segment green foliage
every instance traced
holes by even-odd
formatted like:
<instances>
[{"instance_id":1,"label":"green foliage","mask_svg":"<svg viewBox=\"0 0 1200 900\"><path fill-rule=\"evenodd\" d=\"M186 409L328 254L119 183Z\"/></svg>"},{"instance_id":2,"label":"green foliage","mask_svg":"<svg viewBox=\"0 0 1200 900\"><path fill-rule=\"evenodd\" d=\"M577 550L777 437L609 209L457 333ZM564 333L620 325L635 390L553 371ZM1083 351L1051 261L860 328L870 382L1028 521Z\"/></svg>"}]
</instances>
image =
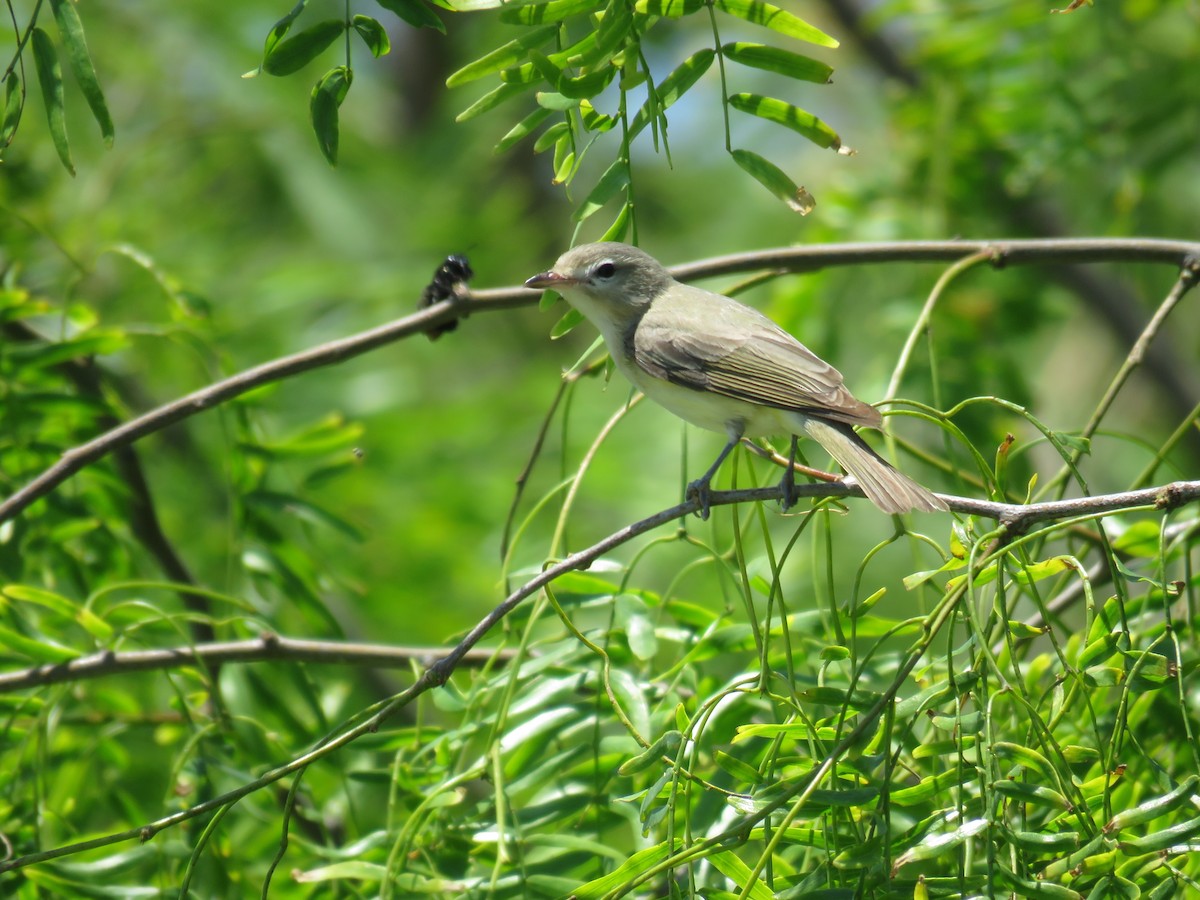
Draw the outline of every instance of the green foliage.
<instances>
[{"instance_id":1,"label":"green foliage","mask_svg":"<svg viewBox=\"0 0 1200 900\"><path fill-rule=\"evenodd\" d=\"M625 529L671 504L710 459L708 438L691 433L680 460L677 425L612 381L570 312L555 326L531 312L477 312L434 345L420 337L205 406L83 468L0 526L0 894L17 897L170 894L203 896L760 897L1184 896L1198 885L1196 506L1165 490L1155 503L1001 526L977 510L891 522L855 499L779 512L772 502L720 506L709 523L674 518L631 536ZM467 251L484 287L518 283L563 249L563 224L615 209L609 235L639 234L667 262L794 240L790 210L812 207L791 176L798 125L835 146L820 120L791 103L794 82L827 82L825 64L755 39L827 41L791 13L763 2L455 3L450 17L417 0L379 2L403 22L303 0L283 18L266 3L138 10L78 7L64 1L19 8L5 84L0 236L0 502L120 423L232 374L407 313L446 253ZM842 67L832 120L853 121L858 158L805 177L824 198L804 237L838 239L1023 231L1035 199L1079 216L1073 231L1185 231L1194 213L1194 33L1177 10L1108 4L1053 18L1027 7L977 7L952 17L898 3L874 14L904 28L926 91L853 81L868 61ZM891 455L916 478L976 501L1039 502L1170 482L1196 472L1195 411L1180 410L1152 365L1197 340L1187 295L1129 379L1114 378L1137 332L1112 350L1090 291L1048 286L1055 268L953 267L918 314L939 270L864 264L783 278L773 263L737 286L842 368L864 400L889 396ZM517 601L443 688L417 678L492 606L609 533L618 535L594 561ZM1127 282L1138 330L1170 284L1164 267L1089 268L1105 286ZM425 121L409 93L424 72L352 65L352 49L397 66L428 48L460 68L437 72ZM775 483L777 467L740 450L721 473L731 487ZM212 641L254 643L256 662L196 663L189 648ZM50 129L22 116L27 83L40 79ZM498 162L488 115L517 107L498 148L533 147ZM238 81L266 31L261 71L302 76ZM361 641L414 649L389 663L362 655ZM326 655L302 656L275 636L325 640ZM552 177L573 191L569 208L541 188ZM730 178L726 154L770 194ZM1193 353L1174 357L1181 380L1197 377ZM73 102L61 55L91 112ZM174 657L138 669L141 652ZM702 102L719 77L722 103Z\"/></svg>"}]
</instances>

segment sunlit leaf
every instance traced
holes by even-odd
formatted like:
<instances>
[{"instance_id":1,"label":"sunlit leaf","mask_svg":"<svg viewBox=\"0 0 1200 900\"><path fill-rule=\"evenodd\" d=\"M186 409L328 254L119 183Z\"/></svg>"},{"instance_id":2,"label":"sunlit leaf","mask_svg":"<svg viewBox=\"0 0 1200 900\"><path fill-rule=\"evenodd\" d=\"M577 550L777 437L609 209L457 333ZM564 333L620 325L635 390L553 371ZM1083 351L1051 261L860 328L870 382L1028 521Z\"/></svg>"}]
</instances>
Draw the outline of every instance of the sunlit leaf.
<instances>
[{"instance_id":1,"label":"sunlit leaf","mask_svg":"<svg viewBox=\"0 0 1200 900\"><path fill-rule=\"evenodd\" d=\"M466 65L450 75L446 81L447 87L457 87L498 71L515 65L525 60L530 50L541 46L553 38L558 32L557 26L550 25L532 30L518 39L509 42Z\"/></svg>"},{"instance_id":2,"label":"sunlit leaf","mask_svg":"<svg viewBox=\"0 0 1200 900\"><path fill-rule=\"evenodd\" d=\"M790 128L819 146L832 149L839 149L842 143L836 132L815 116L793 105L777 99L749 93L739 93L729 97L729 103L735 109Z\"/></svg>"},{"instance_id":3,"label":"sunlit leaf","mask_svg":"<svg viewBox=\"0 0 1200 900\"><path fill-rule=\"evenodd\" d=\"M724 45L721 49L727 58L747 66L777 73L796 79L821 84L829 83L833 68L820 61L776 47L747 42L737 42Z\"/></svg>"},{"instance_id":4,"label":"sunlit leaf","mask_svg":"<svg viewBox=\"0 0 1200 900\"><path fill-rule=\"evenodd\" d=\"M834 49L838 46L838 41L793 14L761 0L716 0L716 6L724 12L749 22L767 27L783 35Z\"/></svg>"},{"instance_id":5,"label":"sunlit leaf","mask_svg":"<svg viewBox=\"0 0 1200 900\"><path fill-rule=\"evenodd\" d=\"M511 4L504 8L500 15L500 21L508 23L525 25L529 26L561 21L572 16L603 8L603 3L596 0L550 0L550 2L521 5Z\"/></svg>"}]
</instances>

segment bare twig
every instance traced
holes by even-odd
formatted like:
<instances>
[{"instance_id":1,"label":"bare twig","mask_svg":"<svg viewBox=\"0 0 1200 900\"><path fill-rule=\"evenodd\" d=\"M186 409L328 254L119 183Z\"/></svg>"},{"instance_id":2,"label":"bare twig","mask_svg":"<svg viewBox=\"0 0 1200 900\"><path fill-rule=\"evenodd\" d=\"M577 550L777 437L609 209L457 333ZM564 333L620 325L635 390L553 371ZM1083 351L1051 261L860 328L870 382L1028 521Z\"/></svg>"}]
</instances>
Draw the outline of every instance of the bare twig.
<instances>
[{"instance_id":1,"label":"bare twig","mask_svg":"<svg viewBox=\"0 0 1200 900\"><path fill-rule=\"evenodd\" d=\"M73 475L118 448L260 386L342 361L470 314L529 306L536 302L537 293L520 287L470 292L464 297L450 299L388 324L256 366L159 407L67 451L51 466L0 504L0 522L10 519ZM1200 256L1200 243L1150 239L1064 239L1056 240L934 241L818 245L777 249L730 255L674 267L672 273L687 280L768 268L799 272L834 266L907 262L951 262L968 256L987 252L995 265L1122 261L1169 264L1181 269Z\"/></svg>"},{"instance_id":2,"label":"bare twig","mask_svg":"<svg viewBox=\"0 0 1200 900\"><path fill-rule=\"evenodd\" d=\"M174 668L201 663L210 666L228 663L246 663L272 661L335 664L381 668L407 668L413 665L427 666L437 658L444 648L432 647L408 647L365 643L295 639L267 633L255 639L119 652L105 651L84 656L59 664L48 664L0 674L0 691L20 690L67 682L76 682L132 672ZM503 658L512 654L504 650L472 651L463 658L463 665L480 665L497 656Z\"/></svg>"},{"instance_id":3,"label":"bare twig","mask_svg":"<svg viewBox=\"0 0 1200 900\"><path fill-rule=\"evenodd\" d=\"M445 683L466 660L483 637L519 604L567 572L585 569L609 551L668 522L699 511L700 501L694 498L622 528L589 547L551 565L515 591L483 618L451 651L424 670L412 686L384 703L376 712L304 754L225 794L135 828L2 861L0 873L130 840L148 841L165 829L228 806L246 796L302 770L366 734L376 731L385 721L426 692ZM1020 506L941 495L952 509L997 519L1011 529L1024 529L1037 522L1146 506L1171 508L1200 498L1200 480L1171 484L1141 491ZM861 734L891 700L961 596L965 579L955 593L946 597L932 615L919 646L911 651L892 686L829 756L808 787L820 781L820 773ZM716 505L782 498L783 490L777 487L712 492L708 504ZM796 493L808 497L862 496L858 488L843 482L796 486ZM802 785L764 810L775 809L807 788Z\"/></svg>"}]
</instances>

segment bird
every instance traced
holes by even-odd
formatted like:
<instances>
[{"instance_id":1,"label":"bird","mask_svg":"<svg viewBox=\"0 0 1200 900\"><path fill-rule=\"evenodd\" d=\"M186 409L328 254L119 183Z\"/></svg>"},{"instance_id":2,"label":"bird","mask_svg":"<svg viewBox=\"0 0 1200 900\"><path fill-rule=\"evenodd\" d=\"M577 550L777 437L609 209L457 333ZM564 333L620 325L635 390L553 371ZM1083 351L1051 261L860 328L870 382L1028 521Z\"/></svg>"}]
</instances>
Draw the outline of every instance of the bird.
<instances>
[{"instance_id":1,"label":"bird","mask_svg":"<svg viewBox=\"0 0 1200 900\"><path fill-rule=\"evenodd\" d=\"M790 460L781 482L783 509L795 504L794 464L798 437L807 436L821 445L854 479L867 498L886 514L947 510L945 502L882 459L853 428L882 428L882 416L876 408L855 398L845 386L842 375L763 313L727 296L679 282L657 260L639 248L615 241L580 245L564 253L550 269L528 278L525 287L556 291L600 331L616 367L645 396L692 425L725 434L728 441L708 471L687 486L685 498L697 501L700 518L708 518L711 501L711 480L742 437L791 436Z\"/></svg>"}]
</instances>

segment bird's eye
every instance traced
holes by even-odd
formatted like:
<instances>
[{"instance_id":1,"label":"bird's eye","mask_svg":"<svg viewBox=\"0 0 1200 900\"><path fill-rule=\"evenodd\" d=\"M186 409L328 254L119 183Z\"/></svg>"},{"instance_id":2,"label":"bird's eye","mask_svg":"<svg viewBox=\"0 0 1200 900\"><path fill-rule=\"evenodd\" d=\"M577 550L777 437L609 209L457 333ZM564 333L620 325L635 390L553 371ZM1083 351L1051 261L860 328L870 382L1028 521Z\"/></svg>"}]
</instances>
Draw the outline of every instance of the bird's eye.
<instances>
[{"instance_id":1,"label":"bird's eye","mask_svg":"<svg viewBox=\"0 0 1200 900\"><path fill-rule=\"evenodd\" d=\"M594 273L598 278L607 280L615 275L616 267L611 261L604 261L595 268Z\"/></svg>"}]
</instances>

